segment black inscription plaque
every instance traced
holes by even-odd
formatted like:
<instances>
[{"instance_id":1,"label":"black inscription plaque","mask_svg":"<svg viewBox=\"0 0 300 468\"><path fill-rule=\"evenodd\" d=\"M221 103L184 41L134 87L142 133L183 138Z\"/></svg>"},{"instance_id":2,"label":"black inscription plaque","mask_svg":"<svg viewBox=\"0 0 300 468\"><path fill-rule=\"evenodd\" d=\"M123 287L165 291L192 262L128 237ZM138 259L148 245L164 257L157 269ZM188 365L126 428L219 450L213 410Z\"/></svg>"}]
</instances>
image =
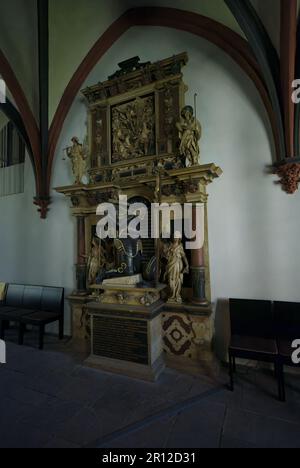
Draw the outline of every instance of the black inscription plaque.
<instances>
[{"instance_id":1,"label":"black inscription plaque","mask_svg":"<svg viewBox=\"0 0 300 468\"><path fill-rule=\"evenodd\" d=\"M130 320L111 317L93 316L93 355L142 364L148 365L148 347L147 322L140 320Z\"/></svg>"}]
</instances>

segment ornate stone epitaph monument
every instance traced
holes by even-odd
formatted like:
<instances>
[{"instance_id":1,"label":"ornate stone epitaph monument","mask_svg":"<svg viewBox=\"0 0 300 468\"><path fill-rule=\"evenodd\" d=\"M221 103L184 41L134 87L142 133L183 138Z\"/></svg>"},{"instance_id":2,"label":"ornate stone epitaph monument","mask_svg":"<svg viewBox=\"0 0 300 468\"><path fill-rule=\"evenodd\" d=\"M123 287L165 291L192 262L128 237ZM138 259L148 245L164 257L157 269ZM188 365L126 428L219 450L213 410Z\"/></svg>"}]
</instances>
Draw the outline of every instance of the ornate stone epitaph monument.
<instances>
[{"instance_id":1,"label":"ornate stone epitaph monument","mask_svg":"<svg viewBox=\"0 0 300 468\"><path fill-rule=\"evenodd\" d=\"M214 164L200 165L202 129L194 108L185 104L186 86L183 81L182 69L188 62L188 54L184 53L155 63L141 63L138 56L119 64L119 70L106 81L82 90L88 106L88 141L87 158L85 148L74 136L73 146L66 151L71 160L76 181L72 186L56 188L58 192L69 198L73 215L77 223L77 240L76 287L69 299L72 312L73 342L89 351L88 365L145 379L154 380L166 365L188 368L195 373L202 368L212 368L213 359L212 344L214 329L211 300L209 266L207 214L207 186L222 174L221 169ZM127 196L128 207L135 203L142 203L150 209L152 203L169 204L175 203L182 208L187 203L192 209L190 218L194 229L201 231L201 242L196 249L189 250L184 236L179 237L176 228L178 220L175 212L171 212L170 239L132 238L123 239L120 224L111 239L98 239L96 225L102 217L96 215L98 204L111 203L116 206L120 195ZM89 182L83 184L83 167ZM165 226L160 225L160 234Z\"/></svg>"}]
</instances>

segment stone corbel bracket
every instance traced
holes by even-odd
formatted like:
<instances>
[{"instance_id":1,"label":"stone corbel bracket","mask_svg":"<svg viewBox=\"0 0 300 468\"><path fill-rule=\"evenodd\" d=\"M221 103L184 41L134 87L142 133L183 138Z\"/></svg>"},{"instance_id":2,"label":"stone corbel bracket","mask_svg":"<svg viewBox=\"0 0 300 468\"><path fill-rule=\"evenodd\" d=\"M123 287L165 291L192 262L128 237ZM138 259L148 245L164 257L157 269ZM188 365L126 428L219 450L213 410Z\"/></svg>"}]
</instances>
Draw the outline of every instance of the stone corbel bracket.
<instances>
[{"instance_id":1,"label":"stone corbel bracket","mask_svg":"<svg viewBox=\"0 0 300 468\"><path fill-rule=\"evenodd\" d=\"M274 173L281 179L276 183L281 184L283 190L289 195L293 194L298 190L300 181L300 160L294 160L295 161L285 163L274 168Z\"/></svg>"}]
</instances>

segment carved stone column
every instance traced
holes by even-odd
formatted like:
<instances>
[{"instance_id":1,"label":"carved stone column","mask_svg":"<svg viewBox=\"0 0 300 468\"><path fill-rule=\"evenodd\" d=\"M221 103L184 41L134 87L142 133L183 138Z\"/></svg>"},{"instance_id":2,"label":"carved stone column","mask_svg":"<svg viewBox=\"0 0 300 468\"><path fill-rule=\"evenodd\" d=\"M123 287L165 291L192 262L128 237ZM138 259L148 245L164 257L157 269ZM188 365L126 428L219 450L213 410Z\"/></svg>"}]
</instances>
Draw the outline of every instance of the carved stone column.
<instances>
[{"instance_id":1,"label":"carved stone column","mask_svg":"<svg viewBox=\"0 0 300 468\"><path fill-rule=\"evenodd\" d=\"M199 305L208 305L208 302L206 298L206 274L204 252L204 242L202 247L198 249L191 249L191 265L192 285L193 293L192 302ZM195 230L200 228L197 225L197 209L195 205L193 208L193 219L192 223L194 232ZM205 232L204 225L202 225L203 233ZM202 222L205 223L204 216Z\"/></svg>"},{"instance_id":2,"label":"carved stone column","mask_svg":"<svg viewBox=\"0 0 300 468\"><path fill-rule=\"evenodd\" d=\"M77 257L76 272L77 294L86 294L86 261L85 254L86 256L85 249L85 217L81 215L77 217Z\"/></svg>"}]
</instances>

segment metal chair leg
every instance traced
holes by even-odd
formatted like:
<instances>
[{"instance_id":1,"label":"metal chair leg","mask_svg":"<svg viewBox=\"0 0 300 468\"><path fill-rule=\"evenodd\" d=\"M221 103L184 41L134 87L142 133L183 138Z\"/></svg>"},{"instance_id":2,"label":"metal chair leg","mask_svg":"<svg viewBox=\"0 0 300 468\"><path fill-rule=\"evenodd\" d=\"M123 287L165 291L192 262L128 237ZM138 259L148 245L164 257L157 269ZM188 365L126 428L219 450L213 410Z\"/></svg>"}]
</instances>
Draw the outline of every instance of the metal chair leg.
<instances>
[{"instance_id":1,"label":"metal chair leg","mask_svg":"<svg viewBox=\"0 0 300 468\"><path fill-rule=\"evenodd\" d=\"M24 341L24 334L26 326L24 324L20 323L19 322L18 339L18 343L19 345L23 345Z\"/></svg>"},{"instance_id":2,"label":"metal chair leg","mask_svg":"<svg viewBox=\"0 0 300 468\"><path fill-rule=\"evenodd\" d=\"M59 321L59 340L63 340L64 338L64 318L62 317Z\"/></svg>"},{"instance_id":3,"label":"metal chair leg","mask_svg":"<svg viewBox=\"0 0 300 468\"><path fill-rule=\"evenodd\" d=\"M39 349L42 350L44 346L44 337L45 327L44 325L40 325L39 328Z\"/></svg>"},{"instance_id":4,"label":"metal chair leg","mask_svg":"<svg viewBox=\"0 0 300 468\"><path fill-rule=\"evenodd\" d=\"M5 338L5 321L1 320L0 321L0 339L4 340L3 339Z\"/></svg>"},{"instance_id":5,"label":"metal chair leg","mask_svg":"<svg viewBox=\"0 0 300 468\"><path fill-rule=\"evenodd\" d=\"M278 364L275 363L274 366L274 375L275 379L276 379L278 380L280 376L279 375L279 371Z\"/></svg>"},{"instance_id":6,"label":"metal chair leg","mask_svg":"<svg viewBox=\"0 0 300 468\"><path fill-rule=\"evenodd\" d=\"M285 380L284 371L284 367L282 363L279 363L278 366L278 373L279 391L279 397L280 401L285 402L286 402Z\"/></svg>"},{"instance_id":7,"label":"metal chair leg","mask_svg":"<svg viewBox=\"0 0 300 468\"><path fill-rule=\"evenodd\" d=\"M229 352L229 369L230 385L229 387L232 392L234 391L234 378L233 373L234 375L233 366L233 358L231 354Z\"/></svg>"}]
</instances>

